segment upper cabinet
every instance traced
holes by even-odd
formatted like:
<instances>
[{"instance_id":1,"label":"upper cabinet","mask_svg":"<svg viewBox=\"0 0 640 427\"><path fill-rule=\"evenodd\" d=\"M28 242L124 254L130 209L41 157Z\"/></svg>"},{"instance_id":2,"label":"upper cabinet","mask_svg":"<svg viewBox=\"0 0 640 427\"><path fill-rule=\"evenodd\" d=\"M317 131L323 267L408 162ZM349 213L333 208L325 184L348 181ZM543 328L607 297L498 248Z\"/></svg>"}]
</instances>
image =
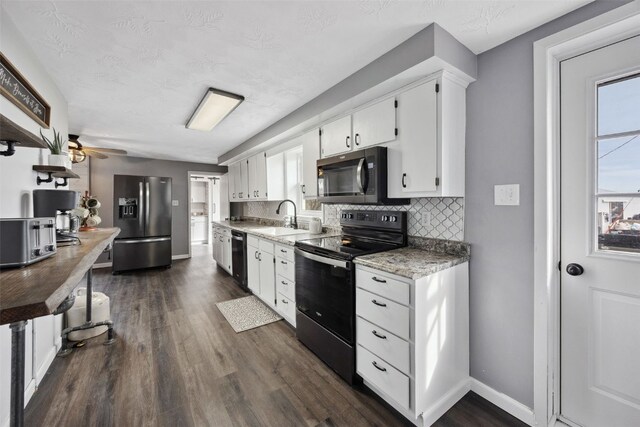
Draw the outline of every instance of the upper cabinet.
<instances>
[{"instance_id":1,"label":"upper cabinet","mask_svg":"<svg viewBox=\"0 0 640 427\"><path fill-rule=\"evenodd\" d=\"M300 141L303 148L303 165L301 189L304 198L317 198L317 161L320 157L320 133L318 127L300 136Z\"/></svg>"},{"instance_id":2,"label":"upper cabinet","mask_svg":"<svg viewBox=\"0 0 640 427\"><path fill-rule=\"evenodd\" d=\"M267 200L267 160L265 151L251 157L247 160L248 172L248 200Z\"/></svg>"},{"instance_id":3,"label":"upper cabinet","mask_svg":"<svg viewBox=\"0 0 640 427\"><path fill-rule=\"evenodd\" d=\"M396 124L396 101L395 97L390 97L353 113L352 117L353 129L353 149L355 150L395 140L397 131Z\"/></svg>"},{"instance_id":4,"label":"upper cabinet","mask_svg":"<svg viewBox=\"0 0 640 427\"><path fill-rule=\"evenodd\" d=\"M396 139L397 130L396 123L396 97L390 97L356 111L353 114L340 118L321 127L321 158L329 157L354 150L358 150L369 146L381 144Z\"/></svg>"},{"instance_id":5,"label":"upper cabinet","mask_svg":"<svg viewBox=\"0 0 640 427\"><path fill-rule=\"evenodd\" d=\"M349 115L329 123L321 127L321 153L322 157L328 157L350 151L352 150L353 144L351 136L351 116Z\"/></svg>"},{"instance_id":6,"label":"upper cabinet","mask_svg":"<svg viewBox=\"0 0 640 427\"><path fill-rule=\"evenodd\" d=\"M398 135L396 141L386 144L388 148L388 197L393 198L444 197L464 197L465 171L465 129L466 107L466 86L457 82L446 73L440 73L434 78L397 94L398 106L397 116Z\"/></svg>"}]
</instances>

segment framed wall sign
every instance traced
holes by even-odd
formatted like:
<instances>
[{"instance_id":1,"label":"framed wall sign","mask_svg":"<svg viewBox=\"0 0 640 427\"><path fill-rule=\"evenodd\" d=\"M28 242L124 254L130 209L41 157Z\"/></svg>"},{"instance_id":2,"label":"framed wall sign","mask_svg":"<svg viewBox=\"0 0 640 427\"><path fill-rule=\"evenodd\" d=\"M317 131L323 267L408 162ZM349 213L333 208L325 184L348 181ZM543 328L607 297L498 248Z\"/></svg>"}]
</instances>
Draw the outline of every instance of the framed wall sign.
<instances>
[{"instance_id":1,"label":"framed wall sign","mask_svg":"<svg viewBox=\"0 0 640 427\"><path fill-rule=\"evenodd\" d=\"M0 54L0 93L6 98L23 111L35 121L45 128L49 128L50 124L50 117L51 109L48 103L44 99L29 83L24 77L9 61L1 52Z\"/></svg>"}]
</instances>

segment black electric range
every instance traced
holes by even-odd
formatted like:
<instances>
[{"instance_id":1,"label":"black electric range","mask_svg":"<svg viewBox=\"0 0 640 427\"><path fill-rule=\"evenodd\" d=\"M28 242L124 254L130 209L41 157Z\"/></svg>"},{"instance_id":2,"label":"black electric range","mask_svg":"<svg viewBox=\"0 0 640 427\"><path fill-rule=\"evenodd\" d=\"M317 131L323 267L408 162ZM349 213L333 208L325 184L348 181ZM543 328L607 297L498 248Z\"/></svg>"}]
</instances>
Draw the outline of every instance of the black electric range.
<instances>
[{"instance_id":1,"label":"black electric range","mask_svg":"<svg viewBox=\"0 0 640 427\"><path fill-rule=\"evenodd\" d=\"M350 384L357 380L355 370L355 268L352 259L362 255L396 249L407 245L407 212L391 211L374 211L346 210L341 213L342 236L319 238L298 241L295 245L296 307L297 338L310 349Z\"/></svg>"}]
</instances>

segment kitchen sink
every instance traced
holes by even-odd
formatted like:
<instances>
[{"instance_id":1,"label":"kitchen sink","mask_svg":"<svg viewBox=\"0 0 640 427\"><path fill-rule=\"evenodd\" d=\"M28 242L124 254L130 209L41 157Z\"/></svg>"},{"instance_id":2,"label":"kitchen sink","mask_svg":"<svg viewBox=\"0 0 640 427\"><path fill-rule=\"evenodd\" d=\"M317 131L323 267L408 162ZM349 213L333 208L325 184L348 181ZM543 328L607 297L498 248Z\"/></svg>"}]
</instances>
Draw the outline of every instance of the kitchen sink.
<instances>
[{"instance_id":1,"label":"kitchen sink","mask_svg":"<svg viewBox=\"0 0 640 427\"><path fill-rule=\"evenodd\" d=\"M258 233L267 235L278 236L294 235L299 234L309 233L309 230L299 229L295 229L283 227L257 227L255 228L251 228L248 230Z\"/></svg>"}]
</instances>

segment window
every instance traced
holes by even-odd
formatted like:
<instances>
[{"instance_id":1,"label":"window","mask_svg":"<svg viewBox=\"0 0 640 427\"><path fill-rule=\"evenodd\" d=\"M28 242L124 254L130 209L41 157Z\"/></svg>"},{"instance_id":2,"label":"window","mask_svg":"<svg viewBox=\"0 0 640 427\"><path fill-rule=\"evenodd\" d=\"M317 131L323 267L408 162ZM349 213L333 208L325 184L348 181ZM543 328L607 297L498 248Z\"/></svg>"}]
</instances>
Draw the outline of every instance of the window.
<instances>
[{"instance_id":1,"label":"window","mask_svg":"<svg viewBox=\"0 0 640 427\"><path fill-rule=\"evenodd\" d=\"M304 199L301 184L303 180L303 155L302 146L298 146L285 152L285 182L287 198L293 200L298 208L298 215L321 217L322 213L321 203L316 199ZM293 207L289 204L287 208L289 216L293 214Z\"/></svg>"}]
</instances>

